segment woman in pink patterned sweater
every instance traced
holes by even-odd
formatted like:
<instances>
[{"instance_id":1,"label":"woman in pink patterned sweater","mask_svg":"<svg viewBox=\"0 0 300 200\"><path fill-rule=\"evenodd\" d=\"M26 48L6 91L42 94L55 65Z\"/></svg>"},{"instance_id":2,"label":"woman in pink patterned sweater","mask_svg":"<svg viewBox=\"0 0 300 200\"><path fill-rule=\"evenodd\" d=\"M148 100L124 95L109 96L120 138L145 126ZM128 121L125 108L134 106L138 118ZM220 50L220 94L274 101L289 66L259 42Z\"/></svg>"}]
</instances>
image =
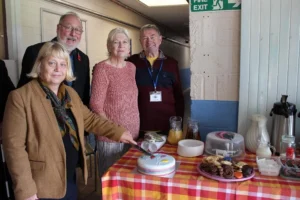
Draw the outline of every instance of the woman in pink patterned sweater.
<instances>
[{"instance_id":1,"label":"woman in pink patterned sweater","mask_svg":"<svg viewBox=\"0 0 300 200\"><path fill-rule=\"evenodd\" d=\"M140 120L137 101L138 96L138 92L135 79L136 67L131 63L124 60L129 55L130 49L130 39L127 30L120 28L111 29L107 39L107 47L109 54L109 58L96 64L93 70L90 105L91 110L98 114L104 116L127 129L132 135L135 140L138 138ZM105 137L97 137L99 168L99 176L102 176L109 167L115 162L130 148L130 144L117 143Z\"/></svg>"}]
</instances>

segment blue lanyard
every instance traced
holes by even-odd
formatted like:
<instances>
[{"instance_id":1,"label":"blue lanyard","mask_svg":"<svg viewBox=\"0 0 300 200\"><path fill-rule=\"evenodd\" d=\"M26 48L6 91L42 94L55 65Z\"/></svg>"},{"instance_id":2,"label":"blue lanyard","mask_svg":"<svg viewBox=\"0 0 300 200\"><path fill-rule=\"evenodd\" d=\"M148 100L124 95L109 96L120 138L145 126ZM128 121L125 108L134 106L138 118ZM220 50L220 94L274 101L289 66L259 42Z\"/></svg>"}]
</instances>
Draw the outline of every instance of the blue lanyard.
<instances>
[{"instance_id":1,"label":"blue lanyard","mask_svg":"<svg viewBox=\"0 0 300 200\"><path fill-rule=\"evenodd\" d=\"M161 64L159 70L156 77L155 81L154 81L152 73L150 69L150 67L148 67L148 71L153 83L154 89L156 93L157 84L160 71L161 72L163 65L163 61L162 59ZM146 58L145 60L146 64L147 64Z\"/></svg>"}]
</instances>

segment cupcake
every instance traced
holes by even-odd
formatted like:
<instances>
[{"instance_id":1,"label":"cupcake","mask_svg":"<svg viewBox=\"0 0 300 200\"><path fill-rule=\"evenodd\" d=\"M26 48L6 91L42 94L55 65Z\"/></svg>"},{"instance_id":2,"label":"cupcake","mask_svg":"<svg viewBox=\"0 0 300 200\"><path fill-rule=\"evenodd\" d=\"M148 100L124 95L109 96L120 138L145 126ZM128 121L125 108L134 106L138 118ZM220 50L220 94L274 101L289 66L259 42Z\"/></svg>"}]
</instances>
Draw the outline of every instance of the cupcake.
<instances>
[{"instance_id":1,"label":"cupcake","mask_svg":"<svg viewBox=\"0 0 300 200\"><path fill-rule=\"evenodd\" d=\"M253 167L249 165L244 165L242 168L243 177L247 177L251 175L253 172Z\"/></svg>"}]
</instances>

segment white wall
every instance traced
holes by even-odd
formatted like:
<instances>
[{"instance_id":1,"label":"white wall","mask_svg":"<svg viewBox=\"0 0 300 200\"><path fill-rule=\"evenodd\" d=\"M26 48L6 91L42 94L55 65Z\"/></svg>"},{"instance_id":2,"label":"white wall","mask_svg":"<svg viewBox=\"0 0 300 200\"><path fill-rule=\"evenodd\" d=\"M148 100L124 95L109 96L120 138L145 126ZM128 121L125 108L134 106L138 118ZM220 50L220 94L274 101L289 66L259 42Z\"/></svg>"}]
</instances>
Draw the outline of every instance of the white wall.
<instances>
[{"instance_id":1,"label":"white wall","mask_svg":"<svg viewBox=\"0 0 300 200\"><path fill-rule=\"evenodd\" d=\"M190 55L191 59L191 117L200 122L200 128L201 138L205 141L207 133L215 131L237 131L238 98L239 96L239 76L240 44L240 10L225 11L219 10L218 11L194 12L190 11L190 39L191 51Z\"/></svg>"},{"instance_id":2,"label":"white wall","mask_svg":"<svg viewBox=\"0 0 300 200\"><path fill-rule=\"evenodd\" d=\"M300 0L248 0L243 2L242 7L241 64L240 94L239 111L239 119L238 128L240 132L246 132L250 122L248 118L255 113L263 114L268 117L268 130L270 134L271 129L272 119L269 115L274 102L279 102L282 94L288 94L288 102L296 104L297 109L300 110L300 65L299 61L300 35ZM297 125L296 132L298 136L297 140L300 141L300 121L298 117L296 124Z\"/></svg>"},{"instance_id":3,"label":"white wall","mask_svg":"<svg viewBox=\"0 0 300 200\"><path fill-rule=\"evenodd\" d=\"M82 41L79 48L89 55L91 68L98 62L107 58L106 39L110 30L116 27L121 26L127 29L132 39L132 52L137 53L142 50L139 41L139 29L118 23L99 17L99 15L107 16L119 20L124 21L135 26L140 27L147 23L152 22L139 16L107 0L67 0L63 1L39 0L6 0L6 6L8 29L12 34L8 34L8 38L9 58L16 61L20 74L21 65L21 61L25 51L28 46L44 41L48 41L56 36L56 25L60 16L69 11L74 11L83 19L85 32L84 32ZM188 66L188 48L183 46L167 42L164 42L163 46L166 51L165 53L177 58L181 66L185 67ZM72 6L62 5L65 3Z\"/></svg>"},{"instance_id":4,"label":"white wall","mask_svg":"<svg viewBox=\"0 0 300 200\"><path fill-rule=\"evenodd\" d=\"M190 12L191 62L191 96L192 100L214 100L237 101L238 97L239 72L240 30L240 11L216 11L214 12Z\"/></svg>"},{"instance_id":5,"label":"white wall","mask_svg":"<svg viewBox=\"0 0 300 200\"><path fill-rule=\"evenodd\" d=\"M174 43L164 40L162 43L161 47L160 47L163 52L170 56L174 58L178 61L178 66L179 64L180 69L185 69L190 68L190 48L186 46L181 46L175 43Z\"/></svg>"}]
</instances>

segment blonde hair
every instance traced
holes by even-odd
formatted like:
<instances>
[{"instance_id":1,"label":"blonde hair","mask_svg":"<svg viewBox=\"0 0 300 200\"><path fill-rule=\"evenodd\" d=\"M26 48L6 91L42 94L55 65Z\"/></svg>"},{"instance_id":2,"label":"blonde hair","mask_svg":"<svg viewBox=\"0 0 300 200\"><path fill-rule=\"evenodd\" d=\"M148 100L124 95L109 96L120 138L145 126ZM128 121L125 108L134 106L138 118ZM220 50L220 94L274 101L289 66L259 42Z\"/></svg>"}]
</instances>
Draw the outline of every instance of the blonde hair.
<instances>
[{"instance_id":1,"label":"blonde hair","mask_svg":"<svg viewBox=\"0 0 300 200\"><path fill-rule=\"evenodd\" d=\"M125 35L128 39L128 42L130 42L130 39L128 31L124 28L120 27L113 29L109 32L107 39L107 46L108 48L112 46L111 45L113 41L116 34L121 33ZM109 57L110 56L110 52L108 52Z\"/></svg>"},{"instance_id":2,"label":"blonde hair","mask_svg":"<svg viewBox=\"0 0 300 200\"><path fill-rule=\"evenodd\" d=\"M26 75L31 78L38 78L40 74L41 68L41 66L44 60L51 57L52 56L57 58L64 59L67 63L67 70L65 80L68 81L73 81L77 78L74 77L71 65L70 57L68 52L66 48L61 44L57 42L46 42L39 51L38 56L33 66L33 67L32 71Z\"/></svg>"}]
</instances>

